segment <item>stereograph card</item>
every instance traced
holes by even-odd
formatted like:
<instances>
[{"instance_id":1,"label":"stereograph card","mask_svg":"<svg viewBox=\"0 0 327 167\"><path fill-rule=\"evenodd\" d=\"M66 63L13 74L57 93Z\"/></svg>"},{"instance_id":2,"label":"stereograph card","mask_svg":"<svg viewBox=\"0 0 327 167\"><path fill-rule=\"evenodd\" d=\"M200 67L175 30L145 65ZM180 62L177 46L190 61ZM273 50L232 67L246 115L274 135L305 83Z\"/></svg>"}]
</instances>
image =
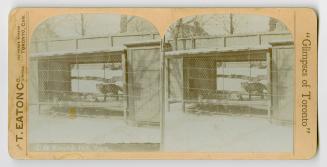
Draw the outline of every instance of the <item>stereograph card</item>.
<instances>
[{"instance_id":1,"label":"stereograph card","mask_svg":"<svg viewBox=\"0 0 327 167\"><path fill-rule=\"evenodd\" d=\"M14 159L308 159L315 155L317 147L317 17L314 10L306 8L16 8L10 13L9 34L9 152Z\"/></svg>"}]
</instances>

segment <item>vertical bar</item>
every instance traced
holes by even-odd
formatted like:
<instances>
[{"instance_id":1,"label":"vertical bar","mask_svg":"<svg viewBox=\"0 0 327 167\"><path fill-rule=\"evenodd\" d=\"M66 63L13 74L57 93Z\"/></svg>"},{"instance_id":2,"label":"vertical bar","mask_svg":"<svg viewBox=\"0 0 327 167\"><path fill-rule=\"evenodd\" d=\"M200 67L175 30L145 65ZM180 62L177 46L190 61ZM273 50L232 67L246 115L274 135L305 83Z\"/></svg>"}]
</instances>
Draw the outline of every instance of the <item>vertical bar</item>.
<instances>
[{"instance_id":1,"label":"vertical bar","mask_svg":"<svg viewBox=\"0 0 327 167\"><path fill-rule=\"evenodd\" d=\"M48 40L45 42L46 50L47 51L49 51L49 47Z\"/></svg>"},{"instance_id":2,"label":"vertical bar","mask_svg":"<svg viewBox=\"0 0 327 167\"><path fill-rule=\"evenodd\" d=\"M160 47L161 50L160 55L160 65L161 63L160 72L160 114L161 118L160 119L160 127L161 133L160 148L161 152L164 148L164 142L165 124L165 87L165 82L164 84L165 78L165 52L164 47L165 37L161 40Z\"/></svg>"},{"instance_id":3,"label":"vertical bar","mask_svg":"<svg viewBox=\"0 0 327 167\"><path fill-rule=\"evenodd\" d=\"M183 38L185 39L181 39L183 46L183 50L186 50L186 40L188 39Z\"/></svg>"},{"instance_id":4,"label":"vertical bar","mask_svg":"<svg viewBox=\"0 0 327 167\"><path fill-rule=\"evenodd\" d=\"M49 82L50 74L50 69L51 71L50 66L50 61L49 59L51 58L47 58L47 73L46 84L45 89L44 87L46 94L47 92L47 105L51 105L50 102L50 93L49 89L52 89L48 87L50 86L49 85L50 81Z\"/></svg>"},{"instance_id":5,"label":"vertical bar","mask_svg":"<svg viewBox=\"0 0 327 167\"><path fill-rule=\"evenodd\" d=\"M271 117L272 111L271 113L272 99L272 92L271 85L272 87L271 79L271 75L272 77L271 72L272 72L271 67L271 54L270 52L272 51L267 50L266 55L267 72L267 82L269 83L268 85L268 89L267 87L268 91L267 90L268 94L268 100L267 113L267 117L269 121L271 121Z\"/></svg>"},{"instance_id":6,"label":"vertical bar","mask_svg":"<svg viewBox=\"0 0 327 167\"><path fill-rule=\"evenodd\" d=\"M187 82L189 82L185 80L184 75L184 57L181 57L182 76L181 75L182 85L182 111L185 112L185 81Z\"/></svg>"},{"instance_id":7,"label":"vertical bar","mask_svg":"<svg viewBox=\"0 0 327 167\"><path fill-rule=\"evenodd\" d=\"M79 45L78 47L79 44L78 39L75 39L75 48L76 50L79 49Z\"/></svg>"},{"instance_id":8,"label":"vertical bar","mask_svg":"<svg viewBox=\"0 0 327 167\"><path fill-rule=\"evenodd\" d=\"M33 92L36 93L36 97L35 98L37 105L38 110L38 114L40 114L40 97L39 92L40 94L39 87L39 64L38 60L33 60L35 61L30 61L30 65L31 64L33 68L30 72L30 76L33 72L35 74L32 76L35 76L34 80L35 84L34 82L35 85L33 85L35 88L37 92Z\"/></svg>"},{"instance_id":9,"label":"vertical bar","mask_svg":"<svg viewBox=\"0 0 327 167\"><path fill-rule=\"evenodd\" d=\"M223 38L224 43L224 47L227 47L227 41L225 40L227 40L225 35Z\"/></svg>"},{"instance_id":10,"label":"vertical bar","mask_svg":"<svg viewBox=\"0 0 327 167\"><path fill-rule=\"evenodd\" d=\"M111 45L111 38L108 34L107 42L109 43L107 43L109 48Z\"/></svg>"},{"instance_id":11,"label":"vertical bar","mask_svg":"<svg viewBox=\"0 0 327 167\"><path fill-rule=\"evenodd\" d=\"M169 59L168 59L164 57L164 62L165 60L164 67L165 65L164 71L165 69L164 74L165 76L164 77L165 81L164 79L164 88L165 88L164 92L166 93L164 93L165 97L164 95L165 112L170 112L169 97L169 87L170 83L169 76L170 71L169 70Z\"/></svg>"},{"instance_id":12,"label":"vertical bar","mask_svg":"<svg viewBox=\"0 0 327 167\"><path fill-rule=\"evenodd\" d=\"M124 95L123 99L125 99L125 102L123 107L124 109L123 108L124 112L123 114L124 118L124 121L127 121L127 107L128 102L127 93L128 95L127 86L127 75L126 60L126 53L124 53L120 56L122 56L121 60L121 64L123 72L122 71L123 75L123 97Z\"/></svg>"},{"instance_id":13,"label":"vertical bar","mask_svg":"<svg viewBox=\"0 0 327 167\"><path fill-rule=\"evenodd\" d=\"M112 48L114 46L113 41L113 36L109 36L111 45Z\"/></svg>"},{"instance_id":14,"label":"vertical bar","mask_svg":"<svg viewBox=\"0 0 327 167\"><path fill-rule=\"evenodd\" d=\"M197 39L193 38L191 40L192 45L192 49L195 49L196 47L196 45L195 40Z\"/></svg>"},{"instance_id":15,"label":"vertical bar","mask_svg":"<svg viewBox=\"0 0 327 167\"><path fill-rule=\"evenodd\" d=\"M77 78L78 76L77 83L77 91L79 92L80 91L79 87L80 75L79 76L80 72L78 61L78 55L75 56L75 61L77 69Z\"/></svg>"},{"instance_id":16,"label":"vertical bar","mask_svg":"<svg viewBox=\"0 0 327 167\"><path fill-rule=\"evenodd\" d=\"M131 121L131 120L135 122L135 102L136 99L135 94L136 89L134 85L134 76L135 74L133 70L133 60L132 49L128 48L130 49L126 49L126 61L127 67L126 65L127 73L127 79L128 77L127 87L131 86L131 89L128 89L128 106L127 104L129 115L129 121Z\"/></svg>"}]
</instances>

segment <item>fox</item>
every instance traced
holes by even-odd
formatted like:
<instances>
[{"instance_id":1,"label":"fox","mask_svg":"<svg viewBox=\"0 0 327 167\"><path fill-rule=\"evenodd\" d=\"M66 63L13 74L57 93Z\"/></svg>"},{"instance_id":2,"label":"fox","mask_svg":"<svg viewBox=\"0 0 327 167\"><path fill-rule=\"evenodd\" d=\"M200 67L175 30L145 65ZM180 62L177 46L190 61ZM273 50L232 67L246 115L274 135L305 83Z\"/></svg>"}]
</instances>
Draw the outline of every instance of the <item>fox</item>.
<instances>
[{"instance_id":1,"label":"fox","mask_svg":"<svg viewBox=\"0 0 327 167\"><path fill-rule=\"evenodd\" d=\"M241 85L244 90L248 93L249 93L249 98L251 101L251 95L255 94L257 95L261 95L261 99L264 99L264 93L265 89L266 91L268 90L266 85L263 84L259 82L242 82Z\"/></svg>"},{"instance_id":2,"label":"fox","mask_svg":"<svg viewBox=\"0 0 327 167\"><path fill-rule=\"evenodd\" d=\"M123 88L118 85L112 83L104 84L106 83L102 83L100 84L96 84L97 91L98 89L103 95L104 93L104 103L106 100L108 95L115 96L117 101L118 99L119 101L119 97L118 95L119 91L123 92Z\"/></svg>"}]
</instances>

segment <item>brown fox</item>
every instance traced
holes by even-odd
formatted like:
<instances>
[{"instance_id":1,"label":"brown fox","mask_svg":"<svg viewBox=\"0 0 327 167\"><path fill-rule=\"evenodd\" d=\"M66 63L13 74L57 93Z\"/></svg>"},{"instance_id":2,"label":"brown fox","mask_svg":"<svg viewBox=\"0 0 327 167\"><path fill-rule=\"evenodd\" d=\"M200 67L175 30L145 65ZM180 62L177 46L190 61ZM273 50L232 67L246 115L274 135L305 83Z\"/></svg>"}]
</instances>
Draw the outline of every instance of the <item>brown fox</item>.
<instances>
[{"instance_id":1,"label":"brown fox","mask_svg":"<svg viewBox=\"0 0 327 167\"><path fill-rule=\"evenodd\" d=\"M110 83L106 84L104 83L100 83L102 84L96 84L97 91L98 89L103 95L104 93L104 100L105 102L108 95L113 96L117 97L116 98L116 100L119 100L119 98L118 94L120 90L122 93L123 89L121 87L115 84Z\"/></svg>"}]
</instances>

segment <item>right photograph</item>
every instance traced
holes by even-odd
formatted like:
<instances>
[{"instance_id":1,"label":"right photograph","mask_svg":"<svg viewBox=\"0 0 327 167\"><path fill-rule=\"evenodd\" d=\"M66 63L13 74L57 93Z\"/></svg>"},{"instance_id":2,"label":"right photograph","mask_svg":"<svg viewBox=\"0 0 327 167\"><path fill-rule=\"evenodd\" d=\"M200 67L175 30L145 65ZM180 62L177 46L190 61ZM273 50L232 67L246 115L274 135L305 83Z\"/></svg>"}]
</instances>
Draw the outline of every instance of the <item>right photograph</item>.
<instances>
[{"instance_id":1,"label":"right photograph","mask_svg":"<svg viewBox=\"0 0 327 167\"><path fill-rule=\"evenodd\" d=\"M161 120L162 135L161 150L169 152L288 152L293 152L293 126L294 100L294 63L295 55L293 37L284 24L275 18L260 15L238 14L208 14L185 17L178 20L169 27L164 38L163 56L165 64L164 71L164 109Z\"/></svg>"}]
</instances>

